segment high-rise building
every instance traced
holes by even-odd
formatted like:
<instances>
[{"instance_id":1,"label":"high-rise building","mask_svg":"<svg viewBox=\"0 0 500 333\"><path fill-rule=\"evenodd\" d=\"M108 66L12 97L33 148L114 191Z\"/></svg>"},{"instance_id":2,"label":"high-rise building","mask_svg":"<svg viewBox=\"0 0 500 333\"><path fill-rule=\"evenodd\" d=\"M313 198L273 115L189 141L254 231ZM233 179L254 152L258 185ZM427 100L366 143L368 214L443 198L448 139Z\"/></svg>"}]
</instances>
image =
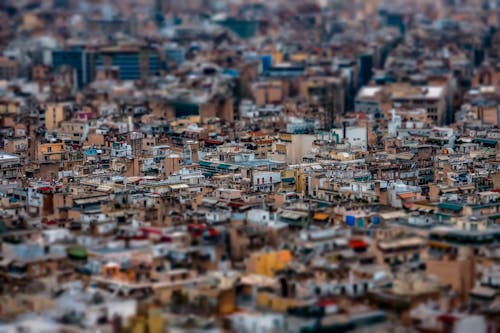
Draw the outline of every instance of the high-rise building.
<instances>
[{"instance_id":1,"label":"high-rise building","mask_svg":"<svg viewBox=\"0 0 500 333\"><path fill-rule=\"evenodd\" d=\"M358 84L361 86L366 85L371 80L373 68L373 54L369 53L368 53L361 55L359 60L360 66L359 75L359 79Z\"/></svg>"},{"instance_id":2,"label":"high-rise building","mask_svg":"<svg viewBox=\"0 0 500 333\"><path fill-rule=\"evenodd\" d=\"M345 108L345 101L346 97L344 84L341 78L333 77L327 77L323 78L317 77L312 77L302 83L302 93L308 100L311 107L319 112L322 116L323 127L326 129L331 129L335 124L336 118L344 114Z\"/></svg>"},{"instance_id":3,"label":"high-rise building","mask_svg":"<svg viewBox=\"0 0 500 333\"><path fill-rule=\"evenodd\" d=\"M76 70L77 79L78 87L81 87L87 83L88 83L88 79L86 77L86 69L85 54L84 50L80 49L71 49L69 50L54 50L52 53L52 66L56 69L64 65L72 68Z\"/></svg>"},{"instance_id":4,"label":"high-rise building","mask_svg":"<svg viewBox=\"0 0 500 333\"><path fill-rule=\"evenodd\" d=\"M160 69L160 59L158 54L155 50L147 48L136 47L134 46L126 47L119 46L121 47L115 47L102 49L96 57L95 62L95 67L106 66L113 66L118 67L120 80L137 80L142 79L150 75L156 75Z\"/></svg>"}]
</instances>

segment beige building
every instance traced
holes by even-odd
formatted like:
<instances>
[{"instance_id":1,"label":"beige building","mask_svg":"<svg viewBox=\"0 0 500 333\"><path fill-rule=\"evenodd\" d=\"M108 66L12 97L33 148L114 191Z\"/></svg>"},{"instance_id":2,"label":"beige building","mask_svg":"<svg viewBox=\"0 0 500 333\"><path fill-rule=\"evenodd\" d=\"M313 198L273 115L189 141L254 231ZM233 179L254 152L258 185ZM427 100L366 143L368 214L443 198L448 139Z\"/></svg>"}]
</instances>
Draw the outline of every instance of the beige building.
<instances>
[{"instance_id":1,"label":"beige building","mask_svg":"<svg viewBox=\"0 0 500 333\"><path fill-rule=\"evenodd\" d=\"M427 118L437 125L443 125L446 121L446 88L443 86L413 86L406 84L393 84L390 88L390 98L393 107L400 107L408 109L425 109L427 112Z\"/></svg>"},{"instance_id":2,"label":"beige building","mask_svg":"<svg viewBox=\"0 0 500 333\"><path fill-rule=\"evenodd\" d=\"M472 79L472 87L485 86L500 86L500 68L498 67L483 66L475 71L474 75Z\"/></svg>"},{"instance_id":3,"label":"beige building","mask_svg":"<svg viewBox=\"0 0 500 333\"><path fill-rule=\"evenodd\" d=\"M52 131L58 128L63 120L65 120L65 108L69 105L65 103L50 103L52 104L47 104L45 114L45 126L48 131Z\"/></svg>"},{"instance_id":4,"label":"beige building","mask_svg":"<svg viewBox=\"0 0 500 333\"><path fill-rule=\"evenodd\" d=\"M283 83L279 81L264 81L262 82L258 82L252 85L252 94L256 105L261 105L270 104L283 101L284 96Z\"/></svg>"},{"instance_id":5,"label":"beige building","mask_svg":"<svg viewBox=\"0 0 500 333\"><path fill-rule=\"evenodd\" d=\"M165 157L164 163L165 169L165 175L168 176L179 171L181 167L181 156L177 154L172 154L170 155Z\"/></svg>"},{"instance_id":6,"label":"beige building","mask_svg":"<svg viewBox=\"0 0 500 333\"><path fill-rule=\"evenodd\" d=\"M85 132L86 122L82 121L64 121L60 123L61 131L61 132L65 134L68 138L74 141L80 141L82 137L83 137Z\"/></svg>"},{"instance_id":7,"label":"beige building","mask_svg":"<svg viewBox=\"0 0 500 333\"><path fill-rule=\"evenodd\" d=\"M496 125L496 126L500 125L500 109L495 105L490 105L492 106L487 106L475 107L477 114L478 119L482 121L482 123L487 124Z\"/></svg>"},{"instance_id":8,"label":"beige building","mask_svg":"<svg viewBox=\"0 0 500 333\"><path fill-rule=\"evenodd\" d=\"M272 152L267 154L269 159L290 164L297 164L302 162L304 157L310 154L313 147L313 143L315 139L315 135L303 134L293 134L283 133L279 135L278 140L273 143L272 148Z\"/></svg>"},{"instance_id":9,"label":"beige building","mask_svg":"<svg viewBox=\"0 0 500 333\"><path fill-rule=\"evenodd\" d=\"M44 143L38 144L37 159L40 162L58 162L63 160L65 153L64 144L61 142L52 142L48 143Z\"/></svg>"},{"instance_id":10,"label":"beige building","mask_svg":"<svg viewBox=\"0 0 500 333\"><path fill-rule=\"evenodd\" d=\"M446 123L447 95L447 89L445 85L440 85L416 86L405 83L393 83L395 84L384 86L368 86L361 89L356 98L355 105L355 111L374 115L383 114L386 118L391 119L392 117L391 113L393 109L400 110L411 110L422 109L426 111L427 115L427 120L434 124L441 125Z\"/></svg>"},{"instance_id":11,"label":"beige building","mask_svg":"<svg viewBox=\"0 0 500 333\"><path fill-rule=\"evenodd\" d=\"M19 114L20 107L20 103L16 101L7 99L2 99L4 100L0 100L0 114L2 118L6 116L7 115L15 115Z\"/></svg>"},{"instance_id":12,"label":"beige building","mask_svg":"<svg viewBox=\"0 0 500 333\"><path fill-rule=\"evenodd\" d=\"M0 57L0 80L11 80L19 76L19 62L16 60L3 57Z\"/></svg>"},{"instance_id":13,"label":"beige building","mask_svg":"<svg viewBox=\"0 0 500 333\"><path fill-rule=\"evenodd\" d=\"M234 120L234 116L233 101L231 98L221 98L219 99L212 99L202 103L199 105L199 109L201 120L205 121L209 119L217 117L224 120L229 122Z\"/></svg>"},{"instance_id":14,"label":"beige building","mask_svg":"<svg viewBox=\"0 0 500 333\"><path fill-rule=\"evenodd\" d=\"M462 296L467 295L470 290L475 286L475 262L474 258L458 258L444 257L439 260L428 260L426 264L426 273L430 275L436 276L441 283L450 285L453 290Z\"/></svg>"},{"instance_id":15,"label":"beige building","mask_svg":"<svg viewBox=\"0 0 500 333\"><path fill-rule=\"evenodd\" d=\"M345 107L346 93L344 87L342 78L336 77L310 77L305 80L300 82L299 89L300 95L314 108L321 114L323 125L324 123L325 128L331 128L334 124L337 117L344 115Z\"/></svg>"},{"instance_id":16,"label":"beige building","mask_svg":"<svg viewBox=\"0 0 500 333\"><path fill-rule=\"evenodd\" d=\"M4 141L4 150L6 153L13 154L26 154L28 150L28 138L26 137L14 137L16 138L12 138L6 139Z\"/></svg>"}]
</instances>

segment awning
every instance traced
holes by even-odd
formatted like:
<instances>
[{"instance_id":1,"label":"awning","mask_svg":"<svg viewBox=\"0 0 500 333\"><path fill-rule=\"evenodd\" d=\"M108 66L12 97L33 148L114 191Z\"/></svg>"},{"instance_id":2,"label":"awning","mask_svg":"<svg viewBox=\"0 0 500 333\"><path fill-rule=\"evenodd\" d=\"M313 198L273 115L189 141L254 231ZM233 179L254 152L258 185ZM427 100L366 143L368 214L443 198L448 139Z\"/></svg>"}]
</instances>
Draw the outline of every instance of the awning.
<instances>
[{"instance_id":1,"label":"awning","mask_svg":"<svg viewBox=\"0 0 500 333\"><path fill-rule=\"evenodd\" d=\"M317 201L317 206L319 209L328 207L329 205L330 207L330 203L329 202Z\"/></svg>"},{"instance_id":2,"label":"awning","mask_svg":"<svg viewBox=\"0 0 500 333\"><path fill-rule=\"evenodd\" d=\"M434 241L429 241L428 244L430 247L444 249L449 249L451 246L445 243Z\"/></svg>"},{"instance_id":3,"label":"awning","mask_svg":"<svg viewBox=\"0 0 500 333\"><path fill-rule=\"evenodd\" d=\"M210 139L203 139L199 141L205 141L206 144L218 145L222 145L223 143L222 141Z\"/></svg>"},{"instance_id":4,"label":"awning","mask_svg":"<svg viewBox=\"0 0 500 333\"><path fill-rule=\"evenodd\" d=\"M219 164L218 167L220 169L226 170L230 168L230 165L228 164Z\"/></svg>"},{"instance_id":5,"label":"awning","mask_svg":"<svg viewBox=\"0 0 500 333\"><path fill-rule=\"evenodd\" d=\"M282 182L285 183L293 183L295 182L295 178L293 177L285 177L287 178L282 178Z\"/></svg>"},{"instance_id":6,"label":"awning","mask_svg":"<svg viewBox=\"0 0 500 333\"><path fill-rule=\"evenodd\" d=\"M208 167L212 166L212 163L211 162L203 161L199 161L198 165L199 164L201 166Z\"/></svg>"},{"instance_id":7,"label":"awning","mask_svg":"<svg viewBox=\"0 0 500 333\"><path fill-rule=\"evenodd\" d=\"M295 212L290 211L286 211L280 214L281 217L290 220L299 220L302 216L302 214Z\"/></svg>"},{"instance_id":8,"label":"awning","mask_svg":"<svg viewBox=\"0 0 500 333\"><path fill-rule=\"evenodd\" d=\"M325 221L329 219L329 214L325 213L315 213L313 217L314 220L321 221Z\"/></svg>"},{"instance_id":9,"label":"awning","mask_svg":"<svg viewBox=\"0 0 500 333\"><path fill-rule=\"evenodd\" d=\"M347 239L343 238L337 238L339 239L335 239L334 242L335 245L340 247L345 246L349 245L348 244L348 243Z\"/></svg>"},{"instance_id":10,"label":"awning","mask_svg":"<svg viewBox=\"0 0 500 333\"><path fill-rule=\"evenodd\" d=\"M402 199L409 199L415 197L415 193L411 192L412 193L401 193L397 195Z\"/></svg>"},{"instance_id":11,"label":"awning","mask_svg":"<svg viewBox=\"0 0 500 333\"><path fill-rule=\"evenodd\" d=\"M41 192L52 191L53 189L52 187L46 186L44 187L40 187L36 189Z\"/></svg>"},{"instance_id":12,"label":"awning","mask_svg":"<svg viewBox=\"0 0 500 333\"><path fill-rule=\"evenodd\" d=\"M435 217L438 219L450 219L451 217L451 215L444 213L437 212L436 214L435 212Z\"/></svg>"},{"instance_id":13,"label":"awning","mask_svg":"<svg viewBox=\"0 0 500 333\"><path fill-rule=\"evenodd\" d=\"M476 143L481 143L489 145L495 145L497 144L497 140L493 139L485 138L476 138L472 141Z\"/></svg>"},{"instance_id":14,"label":"awning","mask_svg":"<svg viewBox=\"0 0 500 333\"><path fill-rule=\"evenodd\" d=\"M240 284L253 285L255 285L261 287L273 287L277 286L277 281L276 279L261 275L255 274L248 274L243 276L242 276L240 280Z\"/></svg>"},{"instance_id":15,"label":"awning","mask_svg":"<svg viewBox=\"0 0 500 333\"><path fill-rule=\"evenodd\" d=\"M389 220L402 218L403 219L407 218L407 214L403 211L393 211L391 212L381 213L379 214L380 216L383 220Z\"/></svg>"},{"instance_id":16,"label":"awning","mask_svg":"<svg viewBox=\"0 0 500 333\"><path fill-rule=\"evenodd\" d=\"M114 189L110 186L104 185L99 185L96 189L96 191L101 192L110 192Z\"/></svg>"},{"instance_id":17,"label":"awning","mask_svg":"<svg viewBox=\"0 0 500 333\"><path fill-rule=\"evenodd\" d=\"M379 248L383 250L390 250L399 248L404 247L415 247L425 245L426 243L422 238L416 237L409 237L411 238L407 238L395 240L380 241L378 244Z\"/></svg>"},{"instance_id":18,"label":"awning","mask_svg":"<svg viewBox=\"0 0 500 333\"><path fill-rule=\"evenodd\" d=\"M498 293L496 289L488 287L479 286L475 286L470 292L471 295L484 298L495 298L495 297L497 294Z\"/></svg>"},{"instance_id":19,"label":"awning","mask_svg":"<svg viewBox=\"0 0 500 333\"><path fill-rule=\"evenodd\" d=\"M108 195L104 195L106 196L101 196L89 197L74 199L74 203L77 205L97 204L99 204L104 201L108 201L109 199Z\"/></svg>"},{"instance_id":20,"label":"awning","mask_svg":"<svg viewBox=\"0 0 500 333\"><path fill-rule=\"evenodd\" d=\"M367 244L364 240L360 239L351 239L353 240L349 240L349 247L355 249L367 248Z\"/></svg>"},{"instance_id":21,"label":"awning","mask_svg":"<svg viewBox=\"0 0 500 333\"><path fill-rule=\"evenodd\" d=\"M447 324L450 325L454 324L459 318L451 314L442 314L437 317L438 320Z\"/></svg>"},{"instance_id":22,"label":"awning","mask_svg":"<svg viewBox=\"0 0 500 333\"><path fill-rule=\"evenodd\" d=\"M438 207L441 209L449 210L457 212L462 210L463 206L461 204L455 203L443 202L438 204Z\"/></svg>"},{"instance_id":23,"label":"awning","mask_svg":"<svg viewBox=\"0 0 500 333\"><path fill-rule=\"evenodd\" d=\"M172 185L169 185L169 186L172 190L176 190L189 188L190 187L186 184L176 184Z\"/></svg>"}]
</instances>

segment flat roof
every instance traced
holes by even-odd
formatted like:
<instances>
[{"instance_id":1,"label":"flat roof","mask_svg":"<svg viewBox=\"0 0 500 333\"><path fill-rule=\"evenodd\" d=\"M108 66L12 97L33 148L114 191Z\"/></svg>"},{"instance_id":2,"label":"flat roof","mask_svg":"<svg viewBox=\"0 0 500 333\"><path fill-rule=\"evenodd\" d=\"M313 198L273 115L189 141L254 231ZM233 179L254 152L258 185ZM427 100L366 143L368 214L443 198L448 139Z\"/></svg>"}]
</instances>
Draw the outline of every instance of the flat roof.
<instances>
[{"instance_id":1,"label":"flat roof","mask_svg":"<svg viewBox=\"0 0 500 333\"><path fill-rule=\"evenodd\" d=\"M396 88L392 91L392 95L391 99L405 99L409 98L426 99L435 99L439 98L443 95L444 91L444 87L440 86L421 86L419 87L413 87L409 88L407 87L403 87L400 89Z\"/></svg>"},{"instance_id":2,"label":"flat roof","mask_svg":"<svg viewBox=\"0 0 500 333\"><path fill-rule=\"evenodd\" d=\"M20 157L16 155L12 154L9 154L4 152L0 152L0 161L4 161L20 159Z\"/></svg>"},{"instance_id":3,"label":"flat roof","mask_svg":"<svg viewBox=\"0 0 500 333\"><path fill-rule=\"evenodd\" d=\"M267 166L271 166L275 165L282 164L282 162L269 160L265 159L257 159L248 161L235 162L234 164L239 166L248 167L254 167Z\"/></svg>"},{"instance_id":4,"label":"flat roof","mask_svg":"<svg viewBox=\"0 0 500 333\"><path fill-rule=\"evenodd\" d=\"M406 218L408 217L406 213L403 211L393 211L389 212L381 213L379 215L381 218L385 220L402 218Z\"/></svg>"},{"instance_id":5,"label":"flat roof","mask_svg":"<svg viewBox=\"0 0 500 333\"><path fill-rule=\"evenodd\" d=\"M376 94L382 90L382 87L378 86L370 86L361 88L358 94L358 98L373 98Z\"/></svg>"},{"instance_id":6,"label":"flat roof","mask_svg":"<svg viewBox=\"0 0 500 333\"><path fill-rule=\"evenodd\" d=\"M421 246L426 244L425 240L419 237L410 237L406 238L389 240L383 240L379 242L378 241L378 246L383 250L388 250L397 248L402 247L410 247Z\"/></svg>"}]
</instances>

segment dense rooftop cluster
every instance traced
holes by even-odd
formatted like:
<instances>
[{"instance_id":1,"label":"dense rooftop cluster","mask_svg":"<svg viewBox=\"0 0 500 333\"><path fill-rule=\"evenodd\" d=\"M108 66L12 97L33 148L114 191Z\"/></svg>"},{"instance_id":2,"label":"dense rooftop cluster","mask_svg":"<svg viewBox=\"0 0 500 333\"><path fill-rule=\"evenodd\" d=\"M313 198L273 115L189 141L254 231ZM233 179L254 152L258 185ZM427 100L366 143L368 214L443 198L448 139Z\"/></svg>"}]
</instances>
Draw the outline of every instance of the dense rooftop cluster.
<instances>
[{"instance_id":1,"label":"dense rooftop cluster","mask_svg":"<svg viewBox=\"0 0 500 333\"><path fill-rule=\"evenodd\" d=\"M500 332L500 2L475 0L267 0L0 0L0 267L0 332L226 332L287 333L324 332Z\"/></svg>"}]
</instances>

